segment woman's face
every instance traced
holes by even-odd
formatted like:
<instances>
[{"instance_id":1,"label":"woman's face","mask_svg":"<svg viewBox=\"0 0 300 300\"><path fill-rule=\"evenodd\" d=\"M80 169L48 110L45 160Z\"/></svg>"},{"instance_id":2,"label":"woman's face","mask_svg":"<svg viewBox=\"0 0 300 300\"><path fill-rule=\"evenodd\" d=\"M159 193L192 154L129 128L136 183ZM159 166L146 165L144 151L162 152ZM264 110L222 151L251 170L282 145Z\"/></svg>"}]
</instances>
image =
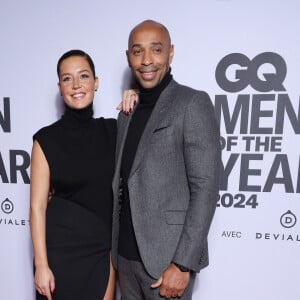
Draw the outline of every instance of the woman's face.
<instances>
[{"instance_id":1,"label":"woman's face","mask_svg":"<svg viewBox=\"0 0 300 300\"><path fill-rule=\"evenodd\" d=\"M94 92L98 87L98 77L94 78L93 73L88 62L85 57L79 56L72 56L67 58L62 61L59 70L59 81L58 86L66 104L70 107L74 109L81 109L87 107L93 100L94 96Z\"/></svg>"}]
</instances>

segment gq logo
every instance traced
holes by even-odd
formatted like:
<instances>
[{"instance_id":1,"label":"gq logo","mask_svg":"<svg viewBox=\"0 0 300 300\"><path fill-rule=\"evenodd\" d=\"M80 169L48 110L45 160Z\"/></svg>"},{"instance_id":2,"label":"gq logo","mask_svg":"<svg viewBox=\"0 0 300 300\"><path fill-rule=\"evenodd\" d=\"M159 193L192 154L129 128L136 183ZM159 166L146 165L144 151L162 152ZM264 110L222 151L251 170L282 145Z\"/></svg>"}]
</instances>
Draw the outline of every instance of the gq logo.
<instances>
[{"instance_id":1,"label":"gq logo","mask_svg":"<svg viewBox=\"0 0 300 300\"><path fill-rule=\"evenodd\" d=\"M297 219L295 214L294 214L289 210L281 216L280 221L281 225L286 228L291 228L296 225Z\"/></svg>"},{"instance_id":2,"label":"gq logo","mask_svg":"<svg viewBox=\"0 0 300 300\"><path fill-rule=\"evenodd\" d=\"M278 54L271 52L265 52L255 56L251 61L246 55L239 53L232 53L224 57L217 66L215 74L218 85L225 91L235 93L243 90L249 85L258 92L281 91L286 91L283 85L287 72L287 67L283 58ZM227 77L229 67L235 67L233 80ZM263 72L262 68L267 67L267 63L274 69L272 73L268 72ZM260 71L262 75L259 75Z\"/></svg>"},{"instance_id":3,"label":"gq logo","mask_svg":"<svg viewBox=\"0 0 300 300\"><path fill-rule=\"evenodd\" d=\"M1 203L1 208L4 213L9 214L13 211L14 207L13 203L7 198Z\"/></svg>"}]
</instances>

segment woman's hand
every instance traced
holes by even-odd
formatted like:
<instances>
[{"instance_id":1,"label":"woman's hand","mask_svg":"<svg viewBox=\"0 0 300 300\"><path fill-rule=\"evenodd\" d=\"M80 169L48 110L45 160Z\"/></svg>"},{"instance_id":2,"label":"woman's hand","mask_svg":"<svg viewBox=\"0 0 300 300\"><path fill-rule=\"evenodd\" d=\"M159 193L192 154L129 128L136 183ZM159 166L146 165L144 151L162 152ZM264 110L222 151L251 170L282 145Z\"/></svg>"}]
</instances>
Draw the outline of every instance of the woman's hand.
<instances>
[{"instance_id":1,"label":"woman's hand","mask_svg":"<svg viewBox=\"0 0 300 300\"><path fill-rule=\"evenodd\" d=\"M34 252L34 261L36 269L35 274L35 285L38 292L43 295L49 300L52 300L51 292L53 292L55 287L54 281L54 277L48 265L46 245L46 238L45 234L46 230L46 219L45 215L49 199L50 181L50 170L45 156L38 142L35 140L33 144L31 159L31 174L30 197L30 226Z\"/></svg>"},{"instance_id":2,"label":"woman's hand","mask_svg":"<svg viewBox=\"0 0 300 300\"><path fill-rule=\"evenodd\" d=\"M120 104L117 107L118 110L123 110L124 114L128 115L132 112L134 107L138 101L139 99L137 90L129 89L131 90L125 90L123 93L122 100Z\"/></svg>"},{"instance_id":3,"label":"woman's hand","mask_svg":"<svg viewBox=\"0 0 300 300\"><path fill-rule=\"evenodd\" d=\"M54 276L52 272L49 267L37 267L35 273L35 285L36 289L41 295L45 296L48 300L52 300L52 295L50 295L54 292L55 288L55 281Z\"/></svg>"},{"instance_id":4,"label":"woman's hand","mask_svg":"<svg viewBox=\"0 0 300 300\"><path fill-rule=\"evenodd\" d=\"M104 297L103 300L111 300L115 299L115 286L116 276L116 272L112 264L111 257L110 258L110 271L109 280L107 285L107 289Z\"/></svg>"}]
</instances>

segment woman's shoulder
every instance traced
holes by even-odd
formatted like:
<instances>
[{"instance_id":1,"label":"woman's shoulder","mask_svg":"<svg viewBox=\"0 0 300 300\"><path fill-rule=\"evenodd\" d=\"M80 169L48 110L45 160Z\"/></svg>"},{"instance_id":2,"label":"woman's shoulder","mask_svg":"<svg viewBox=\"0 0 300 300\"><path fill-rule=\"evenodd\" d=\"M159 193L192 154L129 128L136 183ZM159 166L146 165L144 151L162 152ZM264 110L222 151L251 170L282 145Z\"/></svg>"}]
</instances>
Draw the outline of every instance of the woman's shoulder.
<instances>
[{"instance_id":1,"label":"woman's shoulder","mask_svg":"<svg viewBox=\"0 0 300 300\"><path fill-rule=\"evenodd\" d=\"M115 127L117 126L117 122L116 119L112 118L108 118L100 117L99 118L95 118L95 121L99 124L101 124L107 127Z\"/></svg>"},{"instance_id":2,"label":"woman's shoulder","mask_svg":"<svg viewBox=\"0 0 300 300\"><path fill-rule=\"evenodd\" d=\"M117 124L117 123L116 119L112 118L103 118L104 121L107 126L111 126L115 127Z\"/></svg>"},{"instance_id":3,"label":"woman's shoulder","mask_svg":"<svg viewBox=\"0 0 300 300\"><path fill-rule=\"evenodd\" d=\"M46 137L50 138L51 136L56 134L57 130L59 130L60 124L60 120L57 121L49 125L47 125L41 128L34 133L33 138L34 140L37 139L41 138Z\"/></svg>"},{"instance_id":4,"label":"woman's shoulder","mask_svg":"<svg viewBox=\"0 0 300 300\"><path fill-rule=\"evenodd\" d=\"M117 123L116 119L112 118L104 118L103 117L95 119L97 123L100 126L107 132L110 136L115 137L117 133Z\"/></svg>"}]
</instances>

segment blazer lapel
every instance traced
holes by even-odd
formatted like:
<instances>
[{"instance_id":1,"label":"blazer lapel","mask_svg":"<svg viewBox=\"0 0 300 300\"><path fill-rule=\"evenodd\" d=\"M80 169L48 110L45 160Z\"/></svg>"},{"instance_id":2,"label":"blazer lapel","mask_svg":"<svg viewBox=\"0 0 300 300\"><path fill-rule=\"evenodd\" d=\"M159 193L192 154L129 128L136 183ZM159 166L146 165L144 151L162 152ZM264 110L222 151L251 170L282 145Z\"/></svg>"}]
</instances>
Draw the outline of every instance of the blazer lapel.
<instances>
[{"instance_id":1,"label":"blazer lapel","mask_svg":"<svg viewBox=\"0 0 300 300\"><path fill-rule=\"evenodd\" d=\"M115 171L115 175L113 181L113 186L118 183L120 175L120 171L122 158L123 151L126 139L129 126L133 113L128 116L123 115L119 116L118 125L118 130L116 148L116 158ZM135 106L134 111L136 108Z\"/></svg>"},{"instance_id":2,"label":"blazer lapel","mask_svg":"<svg viewBox=\"0 0 300 300\"><path fill-rule=\"evenodd\" d=\"M162 93L159 98L153 110L144 130L139 143L129 177L130 178L135 172L138 168L140 164L143 159L146 149L147 151L149 140L152 135L154 130L159 126L159 124L165 120L165 115L168 114L169 106L172 105L172 101L174 97L172 95L174 88L178 85L173 79L170 83Z\"/></svg>"}]
</instances>

